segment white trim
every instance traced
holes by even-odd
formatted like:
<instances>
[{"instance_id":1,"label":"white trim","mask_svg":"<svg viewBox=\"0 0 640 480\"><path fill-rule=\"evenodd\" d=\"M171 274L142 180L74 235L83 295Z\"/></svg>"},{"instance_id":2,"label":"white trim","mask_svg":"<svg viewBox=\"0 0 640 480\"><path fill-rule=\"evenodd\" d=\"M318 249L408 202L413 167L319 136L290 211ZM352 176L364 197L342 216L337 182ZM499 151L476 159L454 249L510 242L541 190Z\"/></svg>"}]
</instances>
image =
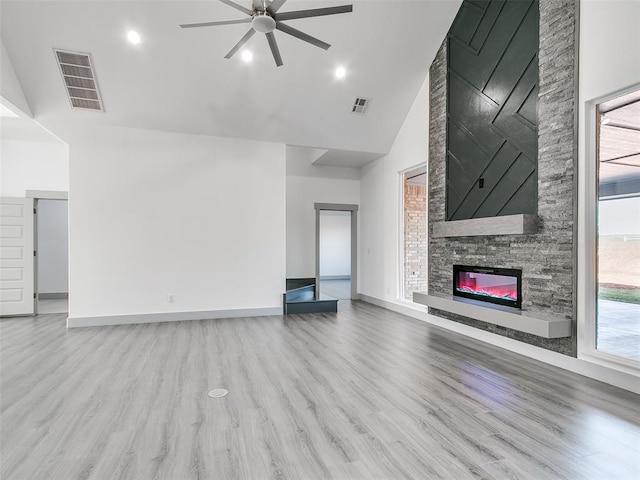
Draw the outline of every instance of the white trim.
<instances>
[{"instance_id":1,"label":"white trim","mask_svg":"<svg viewBox=\"0 0 640 480\"><path fill-rule=\"evenodd\" d=\"M360 293L361 300L381 307L472 338L553 366L603 382L635 393L640 394L640 384L639 377L632 373L611 368L580 358L576 358L551 351L515 340L429 314L426 307L412 306L398 302L384 300Z\"/></svg>"},{"instance_id":2,"label":"white trim","mask_svg":"<svg viewBox=\"0 0 640 480\"><path fill-rule=\"evenodd\" d=\"M350 252L351 256L350 269L351 282L350 287L350 299L355 300L359 299L357 290L358 258L358 221L357 214L359 207L357 204L316 203L314 202L315 218L315 273L316 289L315 294L317 298L321 292L319 290L320 284L320 217L321 211L337 211L350 212Z\"/></svg>"},{"instance_id":3,"label":"white trim","mask_svg":"<svg viewBox=\"0 0 640 480\"><path fill-rule=\"evenodd\" d=\"M635 376L640 378L640 362L612 355L596 349L596 322L597 310L596 306L597 290L597 261L597 225L598 193L597 186L598 178L597 151L597 106L604 102L640 89L640 83L585 102L585 148L584 159L578 171L579 176L578 215L582 228L579 228L577 241L578 249L578 269L577 290L578 299L577 306L578 358L588 363Z\"/></svg>"},{"instance_id":4,"label":"white trim","mask_svg":"<svg viewBox=\"0 0 640 480\"><path fill-rule=\"evenodd\" d=\"M398 227L397 231L398 235L398 249L397 247L398 257L397 271L396 280L397 278L395 297L401 300L404 298L406 281L405 250L405 224L404 220L405 214L405 189L406 173L418 167L415 167L410 169L399 171L398 176L399 185L397 187L397 194L399 202L398 215Z\"/></svg>"},{"instance_id":5,"label":"white trim","mask_svg":"<svg viewBox=\"0 0 640 480\"><path fill-rule=\"evenodd\" d=\"M34 229L33 250L37 252L38 242L37 227L38 217L37 213L39 200L61 200L68 201L68 192L64 191L29 190L25 190L25 197L34 199L34 212L33 217ZM34 258L34 315L38 315L38 303L37 299L41 299L38 287L38 266L39 258L36 254ZM68 221L67 222L67 229L69 228ZM69 265L67 265L67 269L69 272Z\"/></svg>"},{"instance_id":6,"label":"white trim","mask_svg":"<svg viewBox=\"0 0 640 480\"><path fill-rule=\"evenodd\" d=\"M41 199L62 200L68 200L68 192L60 191L54 191L32 190L26 190L26 197L29 198Z\"/></svg>"},{"instance_id":7,"label":"white trim","mask_svg":"<svg viewBox=\"0 0 640 480\"><path fill-rule=\"evenodd\" d=\"M597 176L596 157L596 111L597 101L593 100L585 103L585 163L578 170L580 190L582 194L578 196L578 217L581 221L583 230L579 228L577 241L578 247L578 263L577 267L579 274L577 280L577 346L579 358L585 357L596 351L596 298L597 292L595 279L597 278L596 257L596 239L597 231L596 218L597 214L596 189Z\"/></svg>"},{"instance_id":8,"label":"white trim","mask_svg":"<svg viewBox=\"0 0 640 480\"><path fill-rule=\"evenodd\" d=\"M68 317L67 322L67 328L133 324L156 323L163 322L182 321L245 317L274 316L282 316L282 307L264 307L262 308L234 309L228 310L201 311L181 312L172 312L141 314L115 315L109 316L75 317Z\"/></svg>"},{"instance_id":9,"label":"white trim","mask_svg":"<svg viewBox=\"0 0 640 480\"><path fill-rule=\"evenodd\" d=\"M425 247L427 250L425 257L426 261L425 266L425 270L427 277L427 288L428 286L428 243L429 239L428 228L428 161L423 161L408 168L398 171L397 195L399 199L398 218L398 243L397 247L398 257L397 273L396 278L397 279L395 297L400 301L406 302L405 295L406 282L405 249L405 187L406 175L411 172L419 169L424 168L426 177L425 188L425 214L427 217L427 234Z\"/></svg>"}]
</instances>

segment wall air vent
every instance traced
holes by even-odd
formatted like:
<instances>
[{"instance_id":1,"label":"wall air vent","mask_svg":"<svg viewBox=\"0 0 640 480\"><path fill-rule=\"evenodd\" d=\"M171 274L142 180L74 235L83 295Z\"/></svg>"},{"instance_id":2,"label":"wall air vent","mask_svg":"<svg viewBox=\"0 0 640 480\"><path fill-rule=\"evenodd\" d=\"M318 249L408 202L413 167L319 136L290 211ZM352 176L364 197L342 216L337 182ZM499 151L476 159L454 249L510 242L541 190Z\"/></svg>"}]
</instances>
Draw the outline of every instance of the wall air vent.
<instances>
[{"instance_id":1,"label":"wall air vent","mask_svg":"<svg viewBox=\"0 0 640 480\"><path fill-rule=\"evenodd\" d=\"M353 106L352 107L351 113L364 114L370 102L370 99L368 99L357 97L359 98L356 98Z\"/></svg>"},{"instance_id":2,"label":"wall air vent","mask_svg":"<svg viewBox=\"0 0 640 480\"><path fill-rule=\"evenodd\" d=\"M95 73L92 60L90 54L66 51L54 49L55 55L72 108L104 111Z\"/></svg>"}]
</instances>

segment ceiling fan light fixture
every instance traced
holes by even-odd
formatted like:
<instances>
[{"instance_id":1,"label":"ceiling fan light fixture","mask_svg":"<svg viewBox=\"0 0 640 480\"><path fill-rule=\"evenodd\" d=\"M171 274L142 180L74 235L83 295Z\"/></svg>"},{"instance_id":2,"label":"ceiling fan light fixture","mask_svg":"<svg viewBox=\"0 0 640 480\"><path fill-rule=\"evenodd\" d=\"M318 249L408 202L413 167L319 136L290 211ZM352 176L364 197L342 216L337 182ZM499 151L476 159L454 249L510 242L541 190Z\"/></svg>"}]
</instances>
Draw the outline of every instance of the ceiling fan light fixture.
<instances>
[{"instance_id":1,"label":"ceiling fan light fixture","mask_svg":"<svg viewBox=\"0 0 640 480\"><path fill-rule=\"evenodd\" d=\"M129 42L135 45L140 43L141 41L141 37L139 33L135 31L132 30L127 33L127 38Z\"/></svg>"},{"instance_id":2,"label":"ceiling fan light fixture","mask_svg":"<svg viewBox=\"0 0 640 480\"><path fill-rule=\"evenodd\" d=\"M288 0L252 0L252 10L231 0L218 0L221 2L248 15L243 18L230 20L203 22L198 23L180 24L180 28L192 28L251 23L251 28L233 47L225 56L226 59L232 58L256 32L264 33L275 62L278 67L283 65L282 59L274 32L277 29L286 34L325 50L329 49L331 45L288 25L285 21L307 18L348 13L353 12L353 5L346 5L291 11L280 13L279 9Z\"/></svg>"},{"instance_id":3,"label":"ceiling fan light fixture","mask_svg":"<svg viewBox=\"0 0 640 480\"><path fill-rule=\"evenodd\" d=\"M252 52L248 50L244 50L242 53L242 59L245 63L249 63L253 60L253 56Z\"/></svg>"},{"instance_id":4,"label":"ceiling fan light fixture","mask_svg":"<svg viewBox=\"0 0 640 480\"><path fill-rule=\"evenodd\" d=\"M251 22L252 28L258 32L263 33L269 33L274 31L276 27L276 21L266 12L257 12L253 17Z\"/></svg>"}]
</instances>

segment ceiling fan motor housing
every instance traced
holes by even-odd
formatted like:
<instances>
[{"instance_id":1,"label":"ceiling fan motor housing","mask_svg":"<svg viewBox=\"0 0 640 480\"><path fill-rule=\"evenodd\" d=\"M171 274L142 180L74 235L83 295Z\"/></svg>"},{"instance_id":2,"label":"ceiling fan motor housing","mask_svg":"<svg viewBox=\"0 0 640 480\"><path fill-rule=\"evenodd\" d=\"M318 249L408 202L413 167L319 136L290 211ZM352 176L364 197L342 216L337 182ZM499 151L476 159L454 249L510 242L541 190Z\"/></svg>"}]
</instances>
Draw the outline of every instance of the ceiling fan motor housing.
<instances>
[{"instance_id":1,"label":"ceiling fan motor housing","mask_svg":"<svg viewBox=\"0 0 640 480\"><path fill-rule=\"evenodd\" d=\"M258 12L254 15L251 23L254 30L261 33L268 33L273 31L276 27L276 21L266 12Z\"/></svg>"},{"instance_id":2,"label":"ceiling fan motor housing","mask_svg":"<svg viewBox=\"0 0 640 480\"><path fill-rule=\"evenodd\" d=\"M353 12L353 5L344 5L304 10L288 11L284 13L279 13L279 9L288 0L261 0L261 5L257 5L256 0L252 2L253 9L249 9L231 0L220 0L221 2L242 12L248 16L241 19L187 24L180 24L181 28L206 27L224 25L251 23L251 28L225 56L226 60L232 58L256 32L264 33L269 45L275 62L278 67L283 65L277 42L274 33L275 28L284 33L320 48L327 50L331 45L281 22L298 19L348 13Z\"/></svg>"}]
</instances>

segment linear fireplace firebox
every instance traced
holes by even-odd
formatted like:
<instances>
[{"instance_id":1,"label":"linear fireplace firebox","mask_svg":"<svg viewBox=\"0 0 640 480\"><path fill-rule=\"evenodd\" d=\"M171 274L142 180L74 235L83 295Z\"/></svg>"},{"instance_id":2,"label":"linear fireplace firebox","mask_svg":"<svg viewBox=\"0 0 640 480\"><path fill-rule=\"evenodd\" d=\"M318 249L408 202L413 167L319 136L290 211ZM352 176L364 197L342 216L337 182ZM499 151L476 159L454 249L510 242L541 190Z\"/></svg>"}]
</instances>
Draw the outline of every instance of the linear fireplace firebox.
<instances>
[{"instance_id":1,"label":"linear fireplace firebox","mask_svg":"<svg viewBox=\"0 0 640 480\"><path fill-rule=\"evenodd\" d=\"M511 269L471 266L453 265L453 295L517 308L521 308L522 300L521 282L522 278L522 269Z\"/></svg>"}]
</instances>

